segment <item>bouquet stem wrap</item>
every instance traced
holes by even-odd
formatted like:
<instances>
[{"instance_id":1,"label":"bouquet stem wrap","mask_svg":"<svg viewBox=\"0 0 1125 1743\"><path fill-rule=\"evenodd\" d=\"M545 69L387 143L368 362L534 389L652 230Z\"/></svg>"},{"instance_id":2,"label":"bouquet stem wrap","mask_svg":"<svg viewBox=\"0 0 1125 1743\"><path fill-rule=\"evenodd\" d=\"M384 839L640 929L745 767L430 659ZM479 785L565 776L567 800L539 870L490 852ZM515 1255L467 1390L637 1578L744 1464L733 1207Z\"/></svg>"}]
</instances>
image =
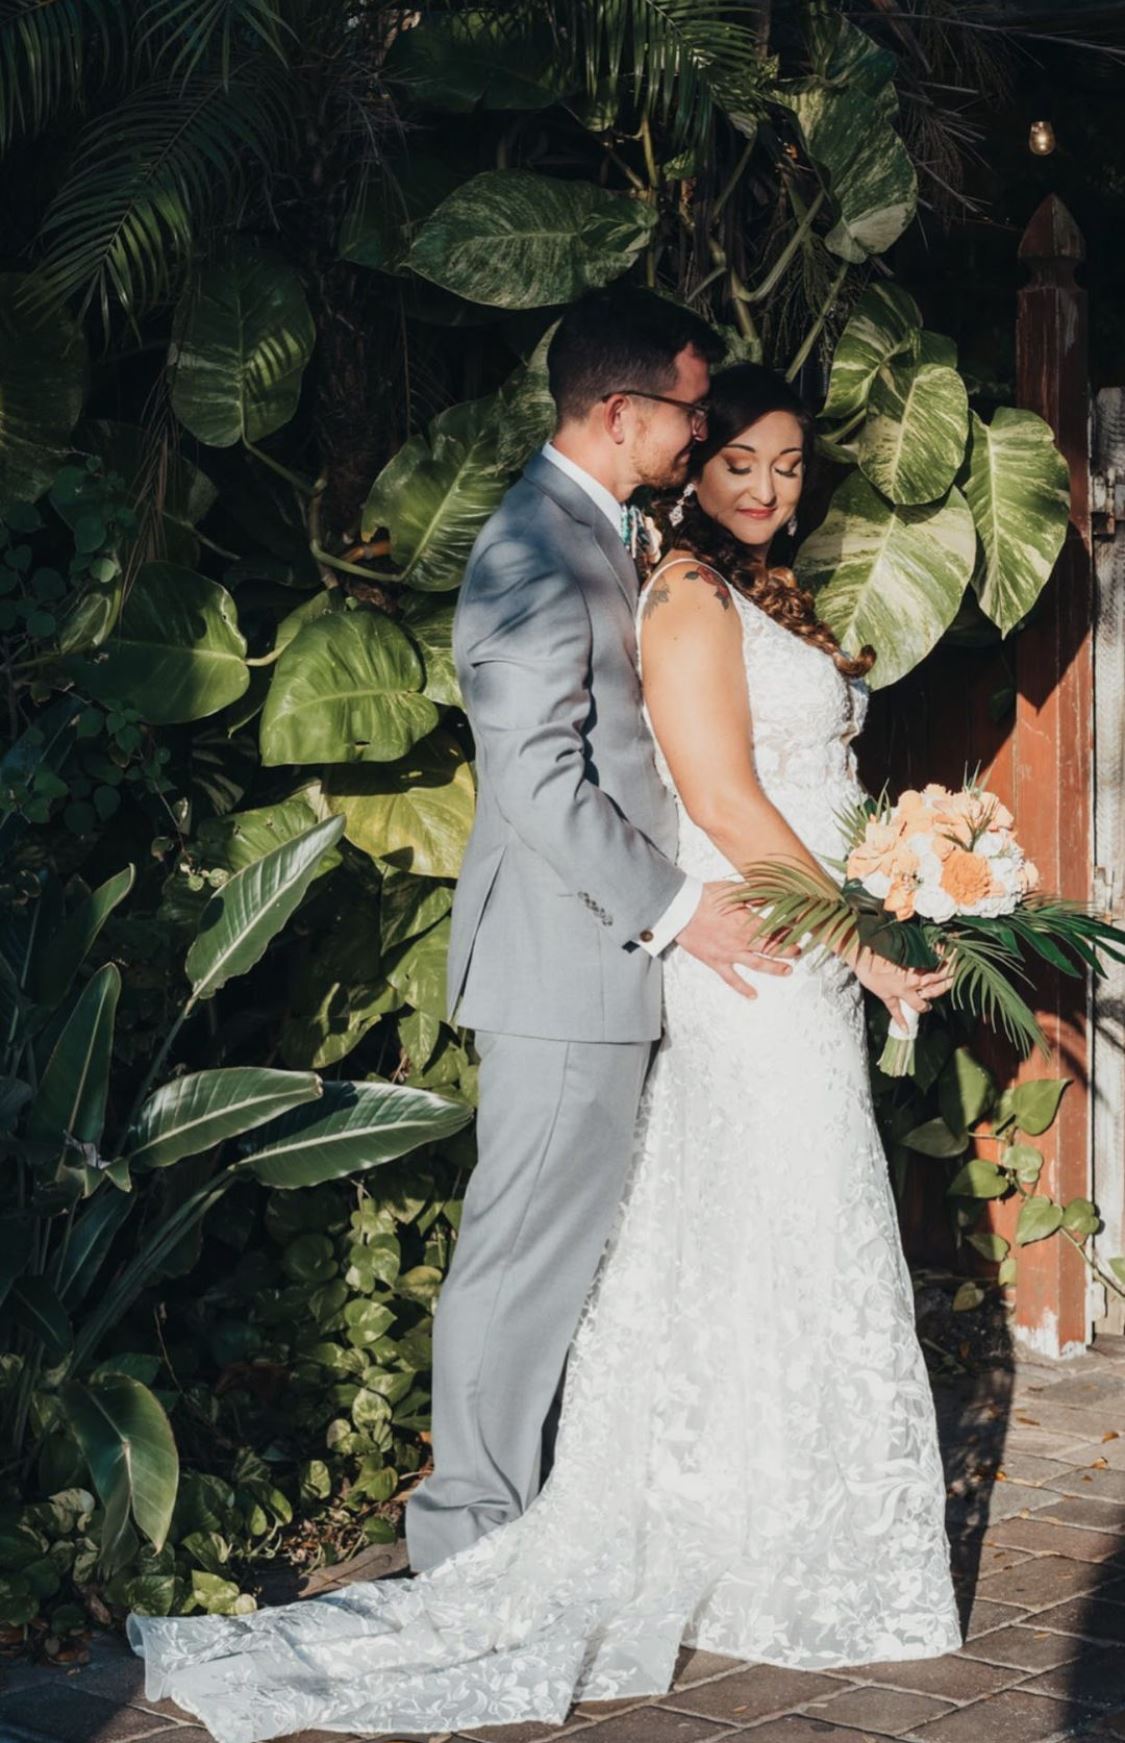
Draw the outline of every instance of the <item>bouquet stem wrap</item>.
<instances>
[{"instance_id":1,"label":"bouquet stem wrap","mask_svg":"<svg viewBox=\"0 0 1125 1743\"><path fill-rule=\"evenodd\" d=\"M916 1041L921 1015L910 1006L902 1006L904 1022L901 1026L895 1019L891 1019L886 1043L878 1062L879 1069L885 1074L892 1077L903 1077L912 1075L914 1070Z\"/></svg>"}]
</instances>

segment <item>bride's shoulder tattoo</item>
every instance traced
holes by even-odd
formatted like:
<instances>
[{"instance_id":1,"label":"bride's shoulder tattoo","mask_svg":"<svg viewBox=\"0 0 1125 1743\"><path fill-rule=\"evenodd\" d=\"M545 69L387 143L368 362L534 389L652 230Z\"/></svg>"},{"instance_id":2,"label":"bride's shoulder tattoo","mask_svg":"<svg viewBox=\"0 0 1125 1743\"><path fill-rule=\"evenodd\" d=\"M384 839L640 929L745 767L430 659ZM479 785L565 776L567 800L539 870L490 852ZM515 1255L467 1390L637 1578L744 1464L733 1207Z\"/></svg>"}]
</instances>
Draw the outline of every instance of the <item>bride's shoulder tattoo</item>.
<instances>
[{"instance_id":1,"label":"bride's shoulder tattoo","mask_svg":"<svg viewBox=\"0 0 1125 1743\"><path fill-rule=\"evenodd\" d=\"M729 591L717 573L706 565L699 563L682 569L683 579L688 582L701 582L709 586L724 610L732 608ZM642 619L646 621L659 606L671 600L671 590L663 574L659 574L651 583L642 610Z\"/></svg>"}]
</instances>

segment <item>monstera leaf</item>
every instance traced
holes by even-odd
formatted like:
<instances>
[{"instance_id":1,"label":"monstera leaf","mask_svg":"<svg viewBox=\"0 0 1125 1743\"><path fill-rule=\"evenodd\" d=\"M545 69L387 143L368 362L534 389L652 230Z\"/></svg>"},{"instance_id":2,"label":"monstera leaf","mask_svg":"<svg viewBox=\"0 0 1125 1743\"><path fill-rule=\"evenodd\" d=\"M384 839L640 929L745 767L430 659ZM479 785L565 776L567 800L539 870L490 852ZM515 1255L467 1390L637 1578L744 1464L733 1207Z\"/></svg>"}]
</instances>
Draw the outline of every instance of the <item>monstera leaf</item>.
<instances>
[{"instance_id":1,"label":"monstera leaf","mask_svg":"<svg viewBox=\"0 0 1125 1743\"><path fill-rule=\"evenodd\" d=\"M999 407L988 426L974 412L971 416L969 462L964 488L980 536L983 558L973 583L983 609L1005 634L1028 612L1048 579L1065 537L1069 502L1068 472L1065 460L1055 447L1050 427L1032 411Z\"/></svg>"},{"instance_id":2,"label":"monstera leaf","mask_svg":"<svg viewBox=\"0 0 1125 1743\"><path fill-rule=\"evenodd\" d=\"M256 442L288 422L296 409L302 376L315 342L315 328L299 278L285 261L241 247L228 259L206 268L185 294L177 311L171 359L174 365L172 405L181 421L202 443L226 448L244 439Z\"/></svg>"},{"instance_id":3,"label":"monstera leaf","mask_svg":"<svg viewBox=\"0 0 1125 1743\"><path fill-rule=\"evenodd\" d=\"M437 731L398 764L326 771L325 798L330 810L343 816L346 839L372 856L420 876L441 878L457 876L473 820L475 797L471 769L454 738Z\"/></svg>"},{"instance_id":4,"label":"monstera leaf","mask_svg":"<svg viewBox=\"0 0 1125 1743\"><path fill-rule=\"evenodd\" d=\"M851 653L869 643L879 655L868 679L873 688L887 686L908 672L929 652L953 617L972 574L977 540L971 514L960 492L953 488L943 502L922 507L893 507L860 474L855 472L837 489L825 521L800 548L795 566L801 582L818 592L817 611Z\"/></svg>"},{"instance_id":5,"label":"monstera leaf","mask_svg":"<svg viewBox=\"0 0 1125 1743\"><path fill-rule=\"evenodd\" d=\"M907 342L912 332L921 327L921 314L913 298L898 285L878 283L867 288L860 297L837 343L832 361L828 390L821 416L830 419L849 417L863 409L878 372Z\"/></svg>"},{"instance_id":6,"label":"monstera leaf","mask_svg":"<svg viewBox=\"0 0 1125 1743\"><path fill-rule=\"evenodd\" d=\"M47 489L66 454L72 430L82 410L87 351L80 328L65 311L55 308L48 319L25 295L28 279L16 273L0 273L0 507L18 501L34 501Z\"/></svg>"},{"instance_id":7,"label":"monstera leaf","mask_svg":"<svg viewBox=\"0 0 1125 1743\"><path fill-rule=\"evenodd\" d=\"M410 640L392 619L376 610L358 609L319 618L300 631L279 660L261 720L261 751L264 764L394 761L434 729L438 719L437 705L420 693L425 680L422 663Z\"/></svg>"},{"instance_id":8,"label":"monstera leaf","mask_svg":"<svg viewBox=\"0 0 1125 1743\"><path fill-rule=\"evenodd\" d=\"M907 152L892 123L898 107L893 85L894 58L843 17L817 8L810 28L809 45L815 76L790 88L786 96L800 125L811 158L823 175L839 219L824 239L827 247L845 261L859 262L890 247L913 218L917 203L916 176Z\"/></svg>"},{"instance_id":9,"label":"monstera leaf","mask_svg":"<svg viewBox=\"0 0 1125 1743\"><path fill-rule=\"evenodd\" d=\"M967 390L956 370L937 363L916 363L908 356L895 359L879 371L871 388L866 421L857 440L857 456L861 472L893 503L911 505L932 502L946 493L964 458L968 424Z\"/></svg>"},{"instance_id":10,"label":"monstera leaf","mask_svg":"<svg viewBox=\"0 0 1125 1743\"><path fill-rule=\"evenodd\" d=\"M197 720L215 713L242 695L249 683L249 671L245 663L246 644L240 632L233 598L220 584L171 563L151 562L141 567L125 601L118 627L94 659L75 655L65 663L95 697L110 702L128 702L151 724L169 724Z\"/></svg>"},{"instance_id":11,"label":"monstera leaf","mask_svg":"<svg viewBox=\"0 0 1125 1743\"><path fill-rule=\"evenodd\" d=\"M389 530L395 560L404 565L403 579L421 591L440 591L458 587L473 540L503 495L507 480L500 468L497 449L496 399L492 396L452 406L433 419L426 434L412 437L387 464L372 485L362 516L363 537L369 538L382 526Z\"/></svg>"},{"instance_id":12,"label":"monstera leaf","mask_svg":"<svg viewBox=\"0 0 1125 1743\"><path fill-rule=\"evenodd\" d=\"M570 302L587 289L603 287L624 273L650 238L658 217L654 208L629 196L604 191L589 181L563 182L521 170L483 171L447 197L419 230L408 257L408 265L423 277L473 302L513 309L528 309Z\"/></svg>"}]
</instances>

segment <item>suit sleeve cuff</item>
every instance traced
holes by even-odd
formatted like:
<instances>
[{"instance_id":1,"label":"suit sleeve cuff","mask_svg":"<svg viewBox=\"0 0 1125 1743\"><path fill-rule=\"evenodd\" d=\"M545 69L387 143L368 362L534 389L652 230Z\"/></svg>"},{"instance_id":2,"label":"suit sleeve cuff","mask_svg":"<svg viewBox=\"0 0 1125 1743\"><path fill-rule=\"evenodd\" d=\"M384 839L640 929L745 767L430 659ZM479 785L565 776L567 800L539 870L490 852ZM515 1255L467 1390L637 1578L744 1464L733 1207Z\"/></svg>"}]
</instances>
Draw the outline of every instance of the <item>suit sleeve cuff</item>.
<instances>
[{"instance_id":1,"label":"suit sleeve cuff","mask_svg":"<svg viewBox=\"0 0 1125 1743\"><path fill-rule=\"evenodd\" d=\"M689 876L659 919L637 941L651 956L659 956L694 917L703 893L703 883L699 879Z\"/></svg>"}]
</instances>

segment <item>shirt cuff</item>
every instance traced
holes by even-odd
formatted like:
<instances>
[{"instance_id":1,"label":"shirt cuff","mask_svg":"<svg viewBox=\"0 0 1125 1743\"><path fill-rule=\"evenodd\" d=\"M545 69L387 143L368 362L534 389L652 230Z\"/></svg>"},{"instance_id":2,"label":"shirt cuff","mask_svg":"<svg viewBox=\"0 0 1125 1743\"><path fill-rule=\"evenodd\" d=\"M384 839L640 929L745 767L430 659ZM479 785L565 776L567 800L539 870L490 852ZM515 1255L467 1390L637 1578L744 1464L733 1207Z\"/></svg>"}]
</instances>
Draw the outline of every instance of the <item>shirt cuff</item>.
<instances>
[{"instance_id":1,"label":"shirt cuff","mask_svg":"<svg viewBox=\"0 0 1125 1743\"><path fill-rule=\"evenodd\" d=\"M636 940L650 955L657 957L689 923L694 916L702 897L704 886L701 880L689 875L659 920Z\"/></svg>"}]
</instances>

